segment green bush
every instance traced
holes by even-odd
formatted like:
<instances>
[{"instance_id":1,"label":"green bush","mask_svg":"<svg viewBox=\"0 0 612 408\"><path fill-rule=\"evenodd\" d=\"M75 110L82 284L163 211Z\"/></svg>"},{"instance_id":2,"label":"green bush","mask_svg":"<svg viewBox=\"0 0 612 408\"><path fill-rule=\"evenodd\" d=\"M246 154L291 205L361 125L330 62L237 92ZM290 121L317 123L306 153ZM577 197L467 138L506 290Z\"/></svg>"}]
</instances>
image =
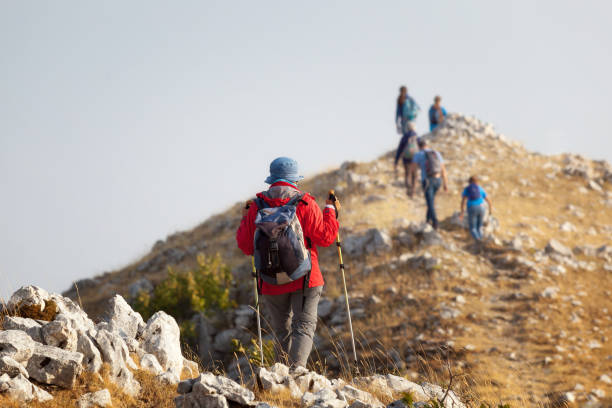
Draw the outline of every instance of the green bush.
<instances>
[{"instance_id":1,"label":"green bush","mask_svg":"<svg viewBox=\"0 0 612 408\"><path fill-rule=\"evenodd\" d=\"M208 257L201 254L197 256L198 267L194 270L176 272L169 267L168 277L156 286L152 294L141 292L134 302L133 308L140 313L146 321L155 312L162 310L176 319L181 329L181 338L189 343L196 339L195 329L190 320L196 313L210 314L236 306L229 296L229 289L232 283L232 276L229 269L222 261L219 255Z\"/></svg>"}]
</instances>

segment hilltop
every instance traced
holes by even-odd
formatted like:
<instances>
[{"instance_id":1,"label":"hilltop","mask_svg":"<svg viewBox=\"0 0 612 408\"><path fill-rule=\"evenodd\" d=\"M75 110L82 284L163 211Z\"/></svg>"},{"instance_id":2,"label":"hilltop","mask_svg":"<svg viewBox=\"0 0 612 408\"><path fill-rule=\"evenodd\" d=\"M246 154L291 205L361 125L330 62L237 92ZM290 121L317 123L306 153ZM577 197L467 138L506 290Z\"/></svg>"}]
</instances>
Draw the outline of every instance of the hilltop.
<instances>
[{"instance_id":1,"label":"hilltop","mask_svg":"<svg viewBox=\"0 0 612 408\"><path fill-rule=\"evenodd\" d=\"M442 153L449 173L449 193L437 195L438 216L443 221L438 233L424 225L425 206L421 193L410 199L394 176L392 151L371 162L348 162L301 182L301 189L311 192L322 206L327 190L333 187L344 205L340 219L349 289L362 369L391 371L414 380L428 380L441 384L453 379L453 389L469 403L481 401L526 406L567 403L582 406L612 406L612 373L611 318L612 304L612 168L609 163L569 154L550 156L535 153L497 133L492 126L474 118L453 114L433 133L425 135L432 147ZM234 236L241 217L242 203L237 203L224 212L213 216L189 231L177 232L156 243L147 255L120 270L77 282L65 295L80 300L90 316L101 316L108 299L118 293L131 300L142 290L149 291L167 277L168 269L185 270L197 267L197 254L220 255L231 269L235 282L230 294L238 307L215 320L202 316L198 319L199 351L203 364L221 365L231 377L244 368L244 360L235 361L227 344L232 337L248 342L255 324L248 305L253 303L249 260L236 248ZM346 371L347 330L335 248L320 249L321 266L326 282L313 354L313 368L332 373ZM457 215L462 189L471 174L478 174L495 207L486 229L490 240L484 251L475 248Z\"/></svg>"}]
</instances>

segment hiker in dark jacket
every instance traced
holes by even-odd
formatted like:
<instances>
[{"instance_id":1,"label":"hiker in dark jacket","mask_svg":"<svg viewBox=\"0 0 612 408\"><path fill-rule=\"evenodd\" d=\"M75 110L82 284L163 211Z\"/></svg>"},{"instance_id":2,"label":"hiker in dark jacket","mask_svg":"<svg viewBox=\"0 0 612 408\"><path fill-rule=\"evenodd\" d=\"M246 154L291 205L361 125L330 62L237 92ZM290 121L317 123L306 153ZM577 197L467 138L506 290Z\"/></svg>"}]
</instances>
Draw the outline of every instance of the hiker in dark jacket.
<instances>
[{"instance_id":1,"label":"hiker in dark jacket","mask_svg":"<svg viewBox=\"0 0 612 408\"><path fill-rule=\"evenodd\" d=\"M434 100L434 104L430 107L429 112L430 131L433 131L438 125L442 123L447 114L446 110L441 106L441 96L435 96Z\"/></svg>"},{"instance_id":2,"label":"hiker in dark jacket","mask_svg":"<svg viewBox=\"0 0 612 408\"><path fill-rule=\"evenodd\" d=\"M410 130L402 136L396 152L394 163L394 174L397 179L397 165L400 158L401 157L404 168L404 181L407 193L412 198L413 191L412 186L415 184L416 174L413 170L411 165L413 156L418 152L417 135L413 130Z\"/></svg>"},{"instance_id":3,"label":"hiker in dark jacket","mask_svg":"<svg viewBox=\"0 0 612 408\"><path fill-rule=\"evenodd\" d=\"M311 270L306 276L285 284L277 285L270 284L260 279L258 283L271 318L271 325L280 344L277 344L277 355L286 355L290 366L305 366L312 347L317 318L317 308L324 284L323 276L319 267L317 246L329 246L335 241L339 226L336 217L334 203L338 210L341 204L327 199L325 208L322 212L312 195L300 191L297 184L303 177L298 176L297 161L284 157L279 157L270 164L270 176L264 181L270 185L268 190L257 194L258 199L263 200L267 207L282 207L298 195L304 194L297 205L296 212L310 254ZM236 240L239 248L247 255L254 255L255 220L259 210L255 202L242 211L243 217L236 234ZM309 276L308 284L304 285L304 279Z\"/></svg>"},{"instance_id":4,"label":"hiker in dark jacket","mask_svg":"<svg viewBox=\"0 0 612 408\"><path fill-rule=\"evenodd\" d=\"M483 188L478 184L478 180L476 176L471 176L468 181L469 183L467 187L463 190L462 196L460 217L462 220L465 212L466 205L467 203L468 220L469 232L476 241L481 241L483 237L482 228L486 210L484 203L486 201L489 208L489 214L492 214L492 205L490 200Z\"/></svg>"},{"instance_id":5,"label":"hiker in dark jacket","mask_svg":"<svg viewBox=\"0 0 612 408\"><path fill-rule=\"evenodd\" d=\"M427 206L426 221L431 224L434 229L438 229L438 220L435 208L435 196L441 186L446 193L448 190L447 174L443 160L439 152L429 148L425 139L419 137L418 144L420 151L413 157L412 162L413 172L420 166L422 186ZM412 194L415 187L413 183L412 190Z\"/></svg>"}]
</instances>

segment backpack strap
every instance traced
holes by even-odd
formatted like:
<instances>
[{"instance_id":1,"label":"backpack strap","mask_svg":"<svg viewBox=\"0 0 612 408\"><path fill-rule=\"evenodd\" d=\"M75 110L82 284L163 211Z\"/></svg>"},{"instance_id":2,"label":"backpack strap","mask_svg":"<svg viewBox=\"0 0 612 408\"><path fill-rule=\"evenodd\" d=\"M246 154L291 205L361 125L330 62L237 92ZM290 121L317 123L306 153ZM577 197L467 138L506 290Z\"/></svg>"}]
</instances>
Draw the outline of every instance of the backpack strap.
<instances>
[{"instance_id":1,"label":"backpack strap","mask_svg":"<svg viewBox=\"0 0 612 408\"><path fill-rule=\"evenodd\" d=\"M266 201L259 197L256 197L256 199L254 201L259 211L259 209L267 208L268 207L268 203L267 205Z\"/></svg>"}]
</instances>

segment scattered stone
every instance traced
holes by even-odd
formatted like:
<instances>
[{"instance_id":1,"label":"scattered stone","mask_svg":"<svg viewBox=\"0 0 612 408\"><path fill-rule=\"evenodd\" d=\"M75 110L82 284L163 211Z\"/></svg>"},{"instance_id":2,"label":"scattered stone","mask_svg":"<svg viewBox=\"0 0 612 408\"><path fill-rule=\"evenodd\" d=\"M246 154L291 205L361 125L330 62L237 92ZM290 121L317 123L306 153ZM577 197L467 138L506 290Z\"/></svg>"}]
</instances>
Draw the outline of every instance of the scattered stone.
<instances>
[{"instance_id":1,"label":"scattered stone","mask_svg":"<svg viewBox=\"0 0 612 408\"><path fill-rule=\"evenodd\" d=\"M108 389L104 389L99 391L85 394L80 397L77 402L77 408L97 408L112 407L112 402L110 393Z\"/></svg>"},{"instance_id":2,"label":"scattered stone","mask_svg":"<svg viewBox=\"0 0 612 408\"><path fill-rule=\"evenodd\" d=\"M116 332L111 332L105 329L99 329L96 335L95 340L101 352L103 361L109 364L110 368L109 374L111 378L126 394L134 396L140 392L140 385L127 366L135 365L129 354L129 352L126 344L122 337Z\"/></svg>"},{"instance_id":3,"label":"scattered stone","mask_svg":"<svg viewBox=\"0 0 612 408\"><path fill-rule=\"evenodd\" d=\"M29 378L27 371L24 366L12 358L8 356L2 356L0 359L0 374L8 374L11 378L15 377L20 374L24 376L25 378Z\"/></svg>"},{"instance_id":4,"label":"scattered stone","mask_svg":"<svg viewBox=\"0 0 612 408\"><path fill-rule=\"evenodd\" d=\"M551 239L545 248L546 253L551 254L557 254L562 256L571 257L572 257L573 254L571 250L567 247L555 239Z\"/></svg>"},{"instance_id":5,"label":"scattered stone","mask_svg":"<svg viewBox=\"0 0 612 408\"><path fill-rule=\"evenodd\" d=\"M141 368L147 371L156 376L162 374L164 371L157 359L153 354L144 354L140 361Z\"/></svg>"},{"instance_id":6,"label":"scattered stone","mask_svg":"<svg viewBox=\"0 0 612 408\"><path fill-rule=\"evenodd\" d=\"M53 398L49 393L30 383L26 377L20 374L12 378L7 374L2 374L0 377L0 393L6 395L10 398L19 401L27 403L35 400L41 402L46 402L52 400Z\"/></svg>"}]
</instances>

